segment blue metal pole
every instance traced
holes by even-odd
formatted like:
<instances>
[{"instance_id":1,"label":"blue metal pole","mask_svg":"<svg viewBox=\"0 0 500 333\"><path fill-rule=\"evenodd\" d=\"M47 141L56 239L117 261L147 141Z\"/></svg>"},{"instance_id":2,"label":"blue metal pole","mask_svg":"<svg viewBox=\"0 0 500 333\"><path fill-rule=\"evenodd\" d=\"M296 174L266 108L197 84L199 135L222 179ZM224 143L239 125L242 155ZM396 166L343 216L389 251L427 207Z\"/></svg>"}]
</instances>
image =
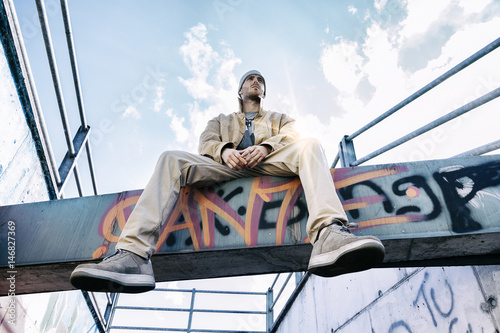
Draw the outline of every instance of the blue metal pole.
<instances>
[{"instance_id":1,"label":"blue metal pole","mask_svg":"<svg viewBox=\"0 0 500 333\"><path fill-rule=\"evenodd\" d=\"M500 140L496 140L496 141L490 143L476 148L462 153L454 156L452 157L460 157L475 156L479 156L484 154L495 150L500 149Z\"/></svg>"},{"instance_id":2,"label":"blue metal pole","mask_svg":"<svg viewBox=\"0 0 500 333\"><path fill-rule=\"evenodd\" d=\"M196 290L194 287L192 290L192 294L190 307L189 316L188 322L187 333L190 333L191 331L192 322L193 316L194 305Z\"/></svg>"},{"instance_id":3,"label":"blue metal pole","mask_svg":"<svg viewBox=\"0 0 500 333\"><path fill-rule=\"evenodd\" d=\"M266 332L270 332L271 327L272 327L274 321L273 300L273 291L272 287L268 289L266 299Z\"/></svg>"}]
</instances>

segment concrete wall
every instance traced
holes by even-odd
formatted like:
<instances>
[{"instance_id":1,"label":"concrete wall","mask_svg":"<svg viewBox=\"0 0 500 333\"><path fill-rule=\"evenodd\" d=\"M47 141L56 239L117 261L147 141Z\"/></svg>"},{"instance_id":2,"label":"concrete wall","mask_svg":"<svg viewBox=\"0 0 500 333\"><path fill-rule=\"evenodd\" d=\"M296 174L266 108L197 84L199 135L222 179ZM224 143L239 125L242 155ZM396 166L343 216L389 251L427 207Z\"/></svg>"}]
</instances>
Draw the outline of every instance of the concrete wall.
<instances>
[{"instance_id":1,"label":"concrete wall","mask_svg":"<svg viewBox=\"0 0 500 333\"><path fill-rule=\"evenodd\" d=\"M49 197L39 158L37 154L34 141L26 120L3 48L0 43L0 159L0 205L7 205L48 200Z\"/></svg>"},{"instance_id":2,"label":"concrete wall","mask_svg":"<svg viewBox=\"0 0 500 333\"><path fill-rule=\"evenodd\" d=\"M500 266L495 266L472 267L376 269L363 272L331 278L311 276L279 326L275 331L279 333L298 332L316 332L395 333L424 332L428 333L439 332L498 332L500 321L500 311L497 303L500 290Z\"/></svg>"}]
</instances>

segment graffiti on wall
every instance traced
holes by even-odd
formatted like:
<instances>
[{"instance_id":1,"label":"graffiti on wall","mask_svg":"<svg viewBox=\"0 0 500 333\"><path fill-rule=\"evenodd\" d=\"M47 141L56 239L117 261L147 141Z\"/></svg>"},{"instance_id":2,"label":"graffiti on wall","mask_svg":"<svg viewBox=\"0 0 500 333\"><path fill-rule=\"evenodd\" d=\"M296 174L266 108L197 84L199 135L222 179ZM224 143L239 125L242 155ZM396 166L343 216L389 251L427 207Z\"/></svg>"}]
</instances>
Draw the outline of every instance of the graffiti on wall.
<instances>
[{"instance_id":1,"label":"graffiti on wall","mask_svg":"<svg viewBox=\"0 0 500 333\"><path fill-rule=\"evenodd\" d=\"M484 228L482 215L492 210L484 206L500 207L500 161L495 161L478 165L437 167L433 171L430 167L418 168L403 164L386 167L382 166L332 169L331 173L340 199L351 222L356 222L355 233L380 231L387 234L385 227L404 224L433 223L444 229L459 233L472 232ZM298 231L290 226L305 224L308 214L302 187L298 178L277 178L265 176L256 178L238 180L203 188L182 188L178 201L162 225L156 249L184 246L196 250L213 249L218 239L232 235L242 241L242 246L257 246L262 238L272 236L274 245L284 244L286 236L293 243L309 241L303 227ZM131 191L119 195L102 216L99 226L99 234L105 242L94 251L93 258L100 257L108 251L110 244L115 243L142 191ZM489 206L485 199L496 202ZM447 223L451 219L451 229Z\"/></svg>"},{"instance_id":2,"label":"graffiti on wall","mask_svg":"<svg viewBox=\"0 0 500 333\"><path fill-rule=\"evenodd\" d=\"M408 308L403 305L394 313L396 320L387 322L383 321L376 324L377 328L372 328L372 332L402 333L423 332L421 331L434 332L494 332L490 316L492 308L487 305L488 300L482 301L482 294L476 290L477 286L469 268L463 268L462 272L468 279L469 283L467 289L463 289L463 284L458 281L460 274L456 274L457 278L453 276L447 277L447 273L441 269L423 269L420 274L415 275L417 281L408 281L410 288L400 289L405 294L399 296L408 301ZM384 305L379 309L382 313L386 310Z\"/></svg>"}]
</instances>

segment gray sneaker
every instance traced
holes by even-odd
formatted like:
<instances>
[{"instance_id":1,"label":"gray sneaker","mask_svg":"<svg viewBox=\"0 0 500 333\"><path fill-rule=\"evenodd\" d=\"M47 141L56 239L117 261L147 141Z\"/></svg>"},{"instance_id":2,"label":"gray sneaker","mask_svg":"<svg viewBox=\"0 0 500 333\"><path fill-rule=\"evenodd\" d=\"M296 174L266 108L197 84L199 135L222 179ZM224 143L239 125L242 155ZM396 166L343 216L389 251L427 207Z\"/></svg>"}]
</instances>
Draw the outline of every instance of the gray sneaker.
<instances>
[{"instance_id":1,"label":"gray sneaker","mask_svg":"<svg viewBox=\"0 0 500 333\"><path fill-rule=\"evenodd\" d=\"M343 274L361 271L375 267L383 261L385 254L384 246L378 238L373 236L354 236L346 226L331 225L321 229L317 240L314 244L309 263L308 271L313 274L325 277L333 277Z\"/></svg>"},{"instance_id":2,"label":"gray sneaker","mask_svg":"<svg viewBox=\"0 0 500 333\"><path fill-rule=\"evenodd\" d=\"M145 259L131 252L123 250L118 250L112 255L105 258L99 263L82 264L76 267L70 276L70 281L74 287L87 291L104 292L139 293L148 291L155 288L155 280L152 265L150 259Z\"/></svg>"}]
</instances>

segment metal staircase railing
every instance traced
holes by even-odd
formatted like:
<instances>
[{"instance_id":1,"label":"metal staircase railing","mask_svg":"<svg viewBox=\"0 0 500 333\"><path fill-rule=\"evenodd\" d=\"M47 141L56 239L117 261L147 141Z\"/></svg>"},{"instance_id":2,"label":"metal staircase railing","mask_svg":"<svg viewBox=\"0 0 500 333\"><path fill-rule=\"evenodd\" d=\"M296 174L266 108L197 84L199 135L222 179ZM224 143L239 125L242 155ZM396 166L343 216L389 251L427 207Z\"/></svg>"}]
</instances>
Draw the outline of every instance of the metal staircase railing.
<instances>
[{"instance_id":1,"label":"metal staircase railing","mask_svg":"<svg viewBox=\"0 0 500 333\"><path fill-rule=\"evenodd\" d=\"M339 145L339 151L334 160L332 166L333 169L340 159L341 167L357 166L421 135L451 120L463 115L480 106L500 96L500 87L489 92L471 102L464 105L404 136L384 146L361 158L356 158L353 139L381 122L432 89L493 51L497 49L500 45L500 38L498 38L486 46L426 85L387 111L352 134L344 136ZM489 152L500 148L500 139L464 153L458 156L475 156Z\"/></svg>"}]
</instances>

